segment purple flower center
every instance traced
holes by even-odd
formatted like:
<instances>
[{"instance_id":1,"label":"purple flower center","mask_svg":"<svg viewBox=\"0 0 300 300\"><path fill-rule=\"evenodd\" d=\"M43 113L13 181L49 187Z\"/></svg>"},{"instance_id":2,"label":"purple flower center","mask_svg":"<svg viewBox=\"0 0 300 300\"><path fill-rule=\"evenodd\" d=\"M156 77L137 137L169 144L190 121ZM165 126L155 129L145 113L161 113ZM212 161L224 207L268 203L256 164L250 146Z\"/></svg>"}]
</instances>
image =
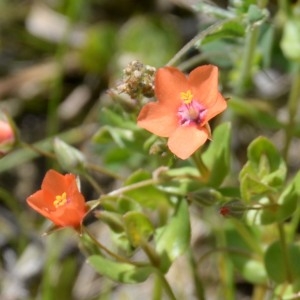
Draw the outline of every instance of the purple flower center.
<instances>
[{"instance_id":1,"label":"purple flower center","mask_svg":"<svg viewBox=\"0 0 300 300\"><path fill-rule=\"evenodd\" d=\"M177 113L179 117L180 125L184 126L192 124L194 124L198 125L202 123L204 119L207 112L207 109L206 109L200 104L197 101L193 100L189 103L183 103L179 108Z\"/></svg>"}]
</instances>

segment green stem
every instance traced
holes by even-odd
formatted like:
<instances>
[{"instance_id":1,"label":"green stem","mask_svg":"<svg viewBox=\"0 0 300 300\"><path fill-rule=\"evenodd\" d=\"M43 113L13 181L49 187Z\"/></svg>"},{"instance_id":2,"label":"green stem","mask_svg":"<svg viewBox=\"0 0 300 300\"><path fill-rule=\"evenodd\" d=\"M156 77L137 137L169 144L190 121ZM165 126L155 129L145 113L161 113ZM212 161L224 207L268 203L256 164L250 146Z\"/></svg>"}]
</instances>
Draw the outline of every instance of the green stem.
<instances>
[{"instance_id":1,"label":"green stem","mask_svg":"<svg viewBox=\"0 0 300 300\"><path fill-rule=\"evenodd\" d=\"M158 268L157 270L156 268L156 274L160 280L164 288L164 289L170 300L177 300L171 287L169 283L165 277Z\"/></svg>"},{"instance_id":2,"label":"green stem","mask_svg":"<svg viewBox=\"0 0 300 300\"><path fill-rule=\"evenodd\" d=\"M100 185L97 182L87 171L83 171L83 175L86 179L93 187L96 190L98 194L103 194L104 192Z\"/></svg>"},{"instance_id":3,"label":"green stem","mask_svg":"<svg viewBox=\"0 0 300 300\"><path fill-rule=\"evenodd\" d=\"M233 278L233 267L227 252L224 252L223 255L219 255L218 265L220 277L222 288L222 298L225 299L235 299L235 292ZM224 231L223 229L219 229L217 230L216 231L216 235L218 247L226 247L226 240L225 236Z\"/></svg>"},{"instance_id":4,"label":"green stem","mask_svg":"<svg viewBox=\"0 0 300 300\"><path fill-rule=\"evenodd\" d=\"M126 258L119 255L115 253L110 250L97 240L93 234L84 226L82 226L82 233L86 233L89 237L95 244L96 245L110 256L117 260L117 261L122 262L128 263L132 265L139 266L145 266L145 264L134 262L131 261Z\"/></svg>"},{"instance_id":5,"label":"green stem","mask_svg":"<svg viewBox=\"0 0 300 300\"><path fill-rule=\"evenodd\" d=\"M294 135L295 119L295 118L297 114L299 97L300 97L300 63L296 63L295 66L293 78L292 82L291 91L289 95L288 104L289 117L289 121L286 127L286 136L285 145L283 151L283 155L286 160L288 158L288 154L291 142Z\"/></svg>"},{"instance_id":6,"label":"green stem","mask_svg":"<svg viewBox=\"0 0 300 300\"><path fill-rule=\"evenodd\" d=\"M241 222L235 219L232 219L232 221L235 226L236 231L238 232L240 236L252 250L253 251L260 257L263 257L263 251L257 242L250 233L248 228Z\"/></svg>"},{"instance_id":7,"label":"green stem","mask_svg":"<svg viewBox=\"0 0 300 300\"><path fill-rule=\"evenodd\" d=\"M259 26L257 25L251 25L253 26L249 26L246 35L245 46L244 51L241 62L241 66L239 72L239 76L234 89L234 93L239 96L244 94L245 88L248 81L251 76L251 73L254 55L258 37L259 30Z\"/></svg>"},{"instance_id":8,"label":"green stem","mask_svg":"<svg viewBox=\"0 0 300 300\"><path fill-rule=\"evenodd\" d=\"M144 251L150 261L152 265L155 269L155 272L164 288L168 296L171 300L176 300L176 298L171 287L169 283L165 277L162 273L160 269L160 258L156 252L154 248L152 248L150 244L146 242L141 244L141 247Z\"/></svg>"},{"instance_id":9,"label":"green stem","mask_svg":"<svg viewBox=\"0 0 300 300\"><path fill-rule=\"evenodd\" d=\"M88 169L98 172L111 177L116 179L123 180L124 178L122 176L111 171L101 167L101 166L89 163L88 162L87 167Z\"/></svg>"},{"instance_id":10,"label":"green stem","mask_svg":"<svg viewBox=\"0 0 300 300\"><path fill-rule=\"evenodd\" d=\"M50 137L38 142L37 142L30 146L30 150L26 145L26 148L16 150L1 159L0 169L0 173L11 169L15 167L20 167L20 165L37 157L42 154L43 156L44 154L48 155L53 148L53 139L54 138ZM82 125L76 128L71 129L65 132L58 134L57 137L58 137L67 143L72 144L80 143L93 133L95 130L95 125L91 124L83 126Z\"/></svg>"},{"instance_id":11,"label":"green stem","mask_svg":"<svg viewBox=\"0 0 300 300\"><path fill-rule=\"evenodd\" d=\"M192 157L195 163L197 168L202 176L202 177L204 181L208 180L209 176L210 176L210 172L209 170L203 161L201 154L202 154L200 150L198 151L192 155Z\"/></svg>"},{"instance_id":12,"label":"green stem","mask_svg":"<svg viewBox=\"0 0 300 300\"><path fill-rule=\"evenodd\" d=\"M254 288L252 299L253 300L262 300L266 299L266 293L268 290L269 289L265 286L259 285L255 285Z\"/></svg>"},{"instance_id":13,"label":"green stem","mask_svg":"<svg viewBox=\"0 0 300 300\"><path fill-rule=\"evenodd\" d=\"M287 16L289 16L291 12L289 2L289 0L280 0L278 1L280 10L281 11Z\"/></svg>"},{"instance_id":14,"label":"green stem","mask_svg":"<svg viewBox=\"0 0 300 300\"><path fill-rule=\"evenodd\" d=\"M154 281L154 287L153 291L152 300L161 300L162 298L162 290L163 292L161 281L159 276L155 276Z\"/></svg>"},{"instance_id":15,"label":"green stem","mask_svg":"<svg viewBox=\"0 0 300 300\"><path fill-rule=\"evenodd\" d=\"M287 246L285 233L284 230L284 226L282 222L278 223L277 224L279 235L279 239L283 256L284 264L285 269L288 282L291 283L292 283L293 278L291 268L290 262L288 254L288 250Z\"/></svg>"},{"instance_id":16,"label":"green stem","mask_svg":"<svg viewBox=\"0 0 300 300\"><path fill-rule=\"evenodd\" d=\"M292 216L292 218L289 224L289 229L287 237L287 241L289 242L293 242L295 240L295 236L296 236L300 221L300 206L298 205L296 209L296 210Z\"/></svg>"},{"instance_id":17,"label":"green stem","mask_svg":"<svg viewBox=\"0 0 300 300\"><path fill-rule=\"evenodd\" d=\"M109 196L109 197L122 195L122 194L145 186L157 184L160 182L158 179L150 179L142 181L141 181L118 189L111 192L104 196Z\"/></svg>"},{"instance_id":18,"label":"green stem","mask_svg":"<svg viewBox=\"0 0 300 300\"><path fill-rule=\"evenodd\" d=\"M171 60L165 65L170 66L172 66L173 65L187 53L191 48L195 46L196 43L200 41L205 37L210 34L218 30L226 23L230 21L232 21L232 19L228 19L230 20L223 20L216 23L210 26L206 29L202 31L198 34L191 40L181 49L177 52Z\"/></svg>"},{"instance_id":19,"label":"green stem","mask_svg":"<svg viewBox=\"0 0 300 300\"><path fill-rule=\"evenodd\" d=\"M188 252L188 256L190 263L190 264L192 271L193 278L194 282L195 292L196 295L198 300L205 300L205 293L204 286L200 277L197 270L197 264L194 256L191 249L190 248Z\"/></svg>"}]
</instances>

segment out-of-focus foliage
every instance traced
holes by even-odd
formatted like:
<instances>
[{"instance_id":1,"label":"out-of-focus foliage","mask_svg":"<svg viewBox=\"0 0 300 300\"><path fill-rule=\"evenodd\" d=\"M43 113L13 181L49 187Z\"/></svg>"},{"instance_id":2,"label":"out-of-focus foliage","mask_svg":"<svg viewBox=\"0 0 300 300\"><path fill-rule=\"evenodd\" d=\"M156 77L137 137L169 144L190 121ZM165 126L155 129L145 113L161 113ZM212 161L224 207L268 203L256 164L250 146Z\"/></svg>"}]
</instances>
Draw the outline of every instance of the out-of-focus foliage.
<instances>
[{"instance_id":1,"label":"out-of-focus foliage","mask_svg":"<svg viewBox=\"0 0 300 300\"><path fill-rule=\"evenodd\" d=\"M297 299L300 290L299 249L299 200L300 196L299 159L300 44L299 1L248 0L212 1L111 1L77 0L49 1L1 0L0 5L0 111L14 134L14 141L0 150L0 298L4 300L37 299L149 299ZM137 126L137 117L142 107L150 101L154 101L155 82L151 82L155 68L171 65L187 73L196 67L205 64L213 64L219 67L219 89L229 105L226 111L211 121L212 138L188 160L179 160L169 150L165 138L155 136ZM39 189L45 173L50 168L78 175L78 185L87 202L89 213L85 217L81 228L58 230L26 205L26 198ZM151 72L144 78L138 69L130 69L134 76L129 76L126 67L131 61ZM137 89L128 94L128 87Z\"/></svg>"}]
</instances>

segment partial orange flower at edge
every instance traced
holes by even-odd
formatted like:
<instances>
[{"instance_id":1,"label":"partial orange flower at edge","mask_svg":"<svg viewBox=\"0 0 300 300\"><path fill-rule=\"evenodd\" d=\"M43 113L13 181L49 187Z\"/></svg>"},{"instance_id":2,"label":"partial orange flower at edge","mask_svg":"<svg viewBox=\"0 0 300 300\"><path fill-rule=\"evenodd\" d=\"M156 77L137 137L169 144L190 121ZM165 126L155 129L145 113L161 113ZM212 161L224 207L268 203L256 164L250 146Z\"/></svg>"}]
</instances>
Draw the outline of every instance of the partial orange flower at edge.
<instances>
[{"instance_id":1,"label":"partial orange flower at edge","mask_svg":"<svg viewBox=\"0 0 300 300\"><path fill-rule=\"evenodd\" d=\"M78 188L75 175L71 174L62 175L54 170L49 170L46 174L43 180L41 189L27 198L27 202L29 206L42 215L50 220L56 225L60 227L71 227L78 228L81 224L84 217L87 211L87 207L83 196L80 192Z\"/></svg>"},{"instance_id":2,"label":"partial orange flower at edge","mask_svg":"<svg viewBox=\"0 0 300 300\"><path fill-rule=\"evenodd\" d=\"M186 159L190 156L211 137L210 129L208 121L226 109L227 105L226 101L218 90L218 67L211 65L204 65L195 69L187 76L176 68L172 67L164 67L157 70L155 78L155 94L158 101L149 103L144 106L140 112L137 123L139 126L161 137L168 137L168 146L170 151L182 159Z\"/></svg>"}]
</instances>

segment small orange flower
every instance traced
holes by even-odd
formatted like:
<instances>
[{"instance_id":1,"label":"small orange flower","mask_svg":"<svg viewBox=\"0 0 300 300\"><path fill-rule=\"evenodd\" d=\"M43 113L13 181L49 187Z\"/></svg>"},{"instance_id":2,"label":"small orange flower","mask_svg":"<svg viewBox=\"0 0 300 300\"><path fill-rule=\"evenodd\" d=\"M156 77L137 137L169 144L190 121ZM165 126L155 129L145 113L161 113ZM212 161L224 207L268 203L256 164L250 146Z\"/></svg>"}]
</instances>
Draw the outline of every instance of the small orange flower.
<instances>
[{"instance_id":1,"label":"small orange flower","mask_svg":"<svg viewBox=\"0 0 300 300\"><path fill-rule=\"evenodd\" d=\"M206 140L211 138L210 127L208 121L226 109L227 105L225 100L218 90L218 67L211 65L204 65L193 70L188 77L176 68L170 67L161 68L156 72L155 81L155 93L158 101L146 104L142 109L138 117L138 125L143 128L161 137L168 137L168 146L171 151L181 159L186 159L192 155L198 148L204 144Z\"/></svg>"},{"instance_id":2,"label":"small orange flower","mask_svg":"<svg viewBox=\"0 0 300 300\"><path fill-rule=\"evenodd\" d=\"M79 191L76 181L76 177L72 174L63 175L53 170L49 170L46 174L42 183L41 189L27 198L27 202L29 206L45 217L49 219L56 225L62 227L79 227L83 219L87 209L83 195Z\"/></svg>"}]
</instances>

